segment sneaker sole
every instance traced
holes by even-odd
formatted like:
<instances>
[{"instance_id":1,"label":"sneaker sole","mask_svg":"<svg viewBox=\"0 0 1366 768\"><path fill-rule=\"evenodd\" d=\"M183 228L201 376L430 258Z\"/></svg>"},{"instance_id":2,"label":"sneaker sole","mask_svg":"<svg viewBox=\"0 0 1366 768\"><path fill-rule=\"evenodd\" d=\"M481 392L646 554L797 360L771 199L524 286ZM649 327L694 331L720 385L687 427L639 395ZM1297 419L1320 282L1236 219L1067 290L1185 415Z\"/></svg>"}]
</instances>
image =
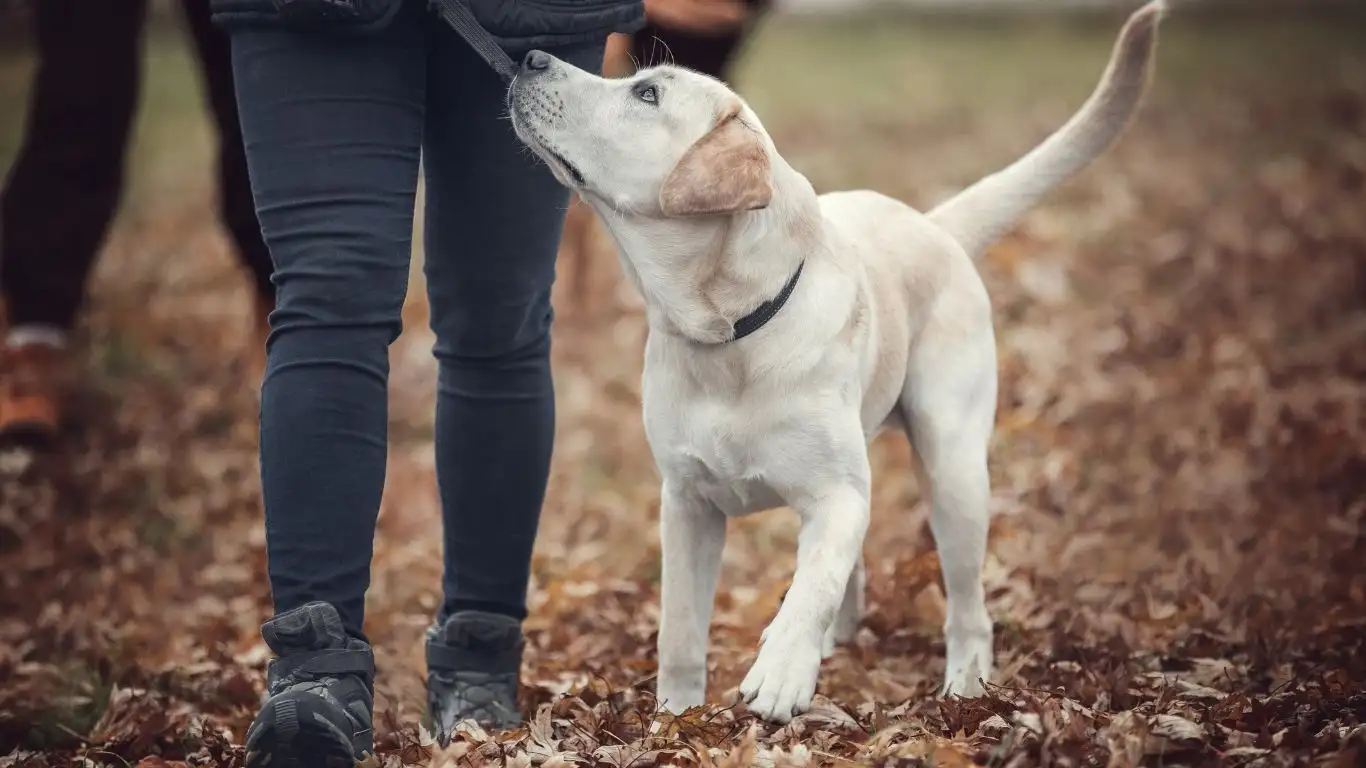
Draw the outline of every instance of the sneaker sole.
<instances>
[{"instance_id":1,"label":"sneaker sole","mask_svg":"<svg viewBox=\"0 0 1366 768\"><path fill-rule=\"evenodd\" d=\"M305 703L295 699L284 699L273 703L259 714L246 746L246 768L379 768L380 762L373 753L366 752L360 758L354 755L351 741L329 721L313 712Z\"/></svg>"}]
</instances>

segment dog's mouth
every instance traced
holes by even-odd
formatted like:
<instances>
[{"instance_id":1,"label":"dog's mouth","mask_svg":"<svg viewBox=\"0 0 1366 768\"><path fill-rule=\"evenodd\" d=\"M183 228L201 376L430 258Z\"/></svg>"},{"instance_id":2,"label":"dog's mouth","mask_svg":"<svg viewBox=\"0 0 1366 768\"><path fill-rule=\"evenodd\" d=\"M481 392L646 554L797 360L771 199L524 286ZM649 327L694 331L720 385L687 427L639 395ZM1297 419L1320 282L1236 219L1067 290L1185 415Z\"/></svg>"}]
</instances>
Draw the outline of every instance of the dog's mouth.
<instances>
[{"instance_id":1,"label":"dog's mouth","mask_svg":"<svg viewBox=\"0 0 1366 768\"><path fill-rule=\"evenodd\" d=\"M528 118L528 112L534 116L536 107L528 108L524 100L516 97L514 82L513 98L510 98L509 112L515 131L530 148L547 163L561 180L569 186L578 187L584 186L585 180L581 171L561 153L551 148L551 143L545 140L534 126L534 121Z\"/></svg>"},{"instance_id":2,"label":"dog's mouth","mask_svg":"<svg viewBox=\"0 0 1366 768\"><path fill-rule=\"evenodd\" d=\"M573 183L574 186L583 187L585 182L582 174L577 167L565 158L559 153L545 146L544 142L541 142L544 152L551 158L561 166L563 170Z\"/></svg>"}]
</instances>

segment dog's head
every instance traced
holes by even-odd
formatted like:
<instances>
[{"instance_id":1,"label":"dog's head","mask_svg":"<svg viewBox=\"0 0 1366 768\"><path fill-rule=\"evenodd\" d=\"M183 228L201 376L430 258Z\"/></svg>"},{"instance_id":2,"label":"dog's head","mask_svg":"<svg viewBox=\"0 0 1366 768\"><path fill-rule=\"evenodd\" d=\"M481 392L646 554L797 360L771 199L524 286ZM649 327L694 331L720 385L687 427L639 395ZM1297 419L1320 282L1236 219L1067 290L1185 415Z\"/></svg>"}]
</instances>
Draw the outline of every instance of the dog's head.
<instances>
[{"instance_id":1,"label":"dog's head","mask_svg":"<svg viewBox=\"0 0 1366 768\"><path fill-rule=\"evenodd\" d=\"M740 98L719 80L675 66L652 67L625 79L606 79L583 71L539 50L526 55L508 94L509 110L517 136L549 166L558 180L589 198L597 198L615 210L653 218L676 218L733 214L767 207L774 193L770 142L758 120Z\"/></svg>"}]
</instances>

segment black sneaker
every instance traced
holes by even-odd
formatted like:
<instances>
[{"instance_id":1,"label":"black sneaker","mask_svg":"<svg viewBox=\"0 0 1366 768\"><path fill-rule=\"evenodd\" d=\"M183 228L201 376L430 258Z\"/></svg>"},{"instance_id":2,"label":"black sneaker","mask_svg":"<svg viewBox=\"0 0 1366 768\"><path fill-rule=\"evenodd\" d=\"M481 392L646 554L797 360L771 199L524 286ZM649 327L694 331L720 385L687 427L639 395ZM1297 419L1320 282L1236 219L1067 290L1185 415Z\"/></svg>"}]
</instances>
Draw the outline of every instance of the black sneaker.
<instances>
[{"instance_id":1,"label":"black sneaker","mask_svg":"<svg viewBox=\"0 0 1366 768\"><path fill-rule=\"evenodd\" d=\"M461 720L472 719L484 728L503 730L517 727L521 722L517 701L520 668L524 643L519 620L504 615L474 611L460 611L428 629L426 651L428 666L428 712L433 732L441 746L447 746L454 728Z\"/></svg>"},{"instance_id":2,"label":"black sneaker","mask_svg":"<svg viewBox=\"0 0 1366 768\"><path fill-rule=\"evenodd\" d=\"M279 615L262 625L262 637L278 658L271 662L268 673L268 698L248 731L246 745L248 768L378 768L379 762L373 752L372 720L374 661L370 645L346 635L338 612L329 603L313 602Z\"/></svg>"}]
</instances>

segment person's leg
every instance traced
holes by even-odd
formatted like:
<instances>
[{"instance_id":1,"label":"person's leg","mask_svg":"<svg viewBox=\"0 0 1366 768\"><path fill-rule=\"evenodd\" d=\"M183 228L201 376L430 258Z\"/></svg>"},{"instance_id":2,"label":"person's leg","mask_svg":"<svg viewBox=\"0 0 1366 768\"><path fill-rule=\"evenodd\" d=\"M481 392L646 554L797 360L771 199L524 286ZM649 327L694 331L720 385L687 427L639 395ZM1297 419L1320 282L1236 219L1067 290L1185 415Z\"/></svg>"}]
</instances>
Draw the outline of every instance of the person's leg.
<instances>
[{"instance_id":1,"label":"person's leg","mask_svg":"<svg viewBox=\"0 0 1366 768\"><path fill-rule=\"evenodd\" d=\"M455 658L445 671L477 673L482 681L461 691L441 690L443 681L429 676L440 733L450 729L441 714L471 716L503 726L515 721L515 676L520 654L518 625L524 616L531 555L548 477L556 411L550 369L551 290L555 275L555 255L570 194L520 144L504 118L506 87L450 29L433 24L428 76L429 92L424 163L427 185L425 264L439 372L436 414L436 461L444 521L445 570L443 606L429 648L429 669L442 668L431 647L454 644L466 629L508 641L498 659L464 670ZM578 66L596 71L602 66L603 44L552 52ZM481 629L461 628L463 617L474 615ZM502 668L508 675L503 681L487 679Z\"/></svg>"},{"instance_id":2,"label":"person's leg","mask_svg":"<svg viewBox=\"0 0 1366 768\"><path fill-rule=\"evenodd\" d=\"M555 256L569 194L534 157L524 150L503 117L505 86L449 29L437 28L428 77L430 90L424 159L427 185L426 272L439 373L436 435L437 469L443 511L446 558L444 614L472 608L524 618L529 565L547 480L554 432L554 396L550 372L551 289L555 276ZM553 52L574 64L596 71L601 64L602 46Z\"/></svg>"},{"instance_id":3,"label":"person's leg","mask_svg":"<svg viewBox=\"0 0 1366 768\"><path fill-rule=\"evenodd\" d=\"M388 347L401 332L401 310L407 284L412 223L424 120L425 42L421 4L411 2L389 28L372 36L354 37L242 28L231 32L233 71L256 211L276 266L277 308L273 311L261 405L261 465L270 581L277 615L262 630L278 659L272 669L270 696L248 734L249 765L283 764L302 755L343 748L356 759L369 750L373 664L362 630L376 523L386 469Z\"/></svg>"},{"instance_id":4,"label":"person's leg","mask_svg":"<svg viewBox=\"0 0 1366 768\"><path fill-rule=\"evenodd\" d=\"M253 202L233 85L230 47L227 35L212 24L209 4L203 0L182 0L181 5L199 56L207 100L217 128L218 138L217 169L220 216L235 246L237 256L249 272L253 287L255 332L260 337L253 340L263 364L265 335L268 331L267 315L274 306L275 288L271 281L273 269L270 253L263 238Z\"/></svg>"},{"instance_id":5,"label":"person's leg","mask_svg":"<svg viewBox=\"0 0 1366 768\"><path fill-rule=\"evenodd\" d=\"M420 21L405 13L386 32L374 37L346 38L268 30L245 30L233 33L233 64L252 187L264 235L276 263L277 307L272 316L261 408L261 466L271 584L277 611L286 611L317 599L336 606L350 635L361 637L374 534L386 469L388 347L399 335L410 257L412 221L423 128L425 65Z\"/></svg>"},{"instance_id":6,"label":"person's leg","mask_svg":"<svg viewBox=\"0 0 1366 768\"><path fill-rule=\"evenodd\" d=\"M65 383L65 343L83 301L87 278L115 211L123 184L125 152L140 85L140 40L146 0L110 0L91 4L77 0L44 0L34 6L39 60L27 117L24 142L0 200L0 289L3 293L9 331L0 347L0 433L27 433L49 438L59 427Z\"/></svg>"}]
</instances>

